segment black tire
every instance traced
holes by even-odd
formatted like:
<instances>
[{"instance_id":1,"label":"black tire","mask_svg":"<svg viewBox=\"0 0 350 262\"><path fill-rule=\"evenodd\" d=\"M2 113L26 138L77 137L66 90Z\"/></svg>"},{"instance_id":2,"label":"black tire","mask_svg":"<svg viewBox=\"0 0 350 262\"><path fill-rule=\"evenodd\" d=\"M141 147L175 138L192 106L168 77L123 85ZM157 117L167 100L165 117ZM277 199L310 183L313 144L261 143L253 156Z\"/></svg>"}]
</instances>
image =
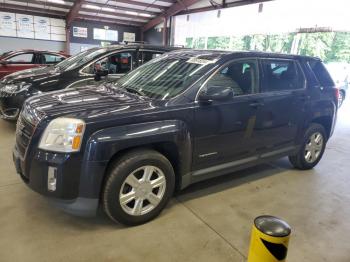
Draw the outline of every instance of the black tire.
<instances>
[{"instance_id":1,"label":"black tire","mask_svg":"<svg viewBox=\"0 0 350 262\"><path fill-rule=\"evenodd\" d=\"M103 191L103 206L106 213L113 221L132 226L143 224L157 217L166 205L174 191L175 185L175 174L172 165L166 157L156 151L147 149L141 149L128 152L114 163L109 170ZM159 169L165 177L165 189L160 201L152 210L147 213L139 215L131 215L124 210L120 202L119 196L123 187L125 187L124 183L128 176L136 170L145 166L150 165ZM143 199L142 205L145 203Z\"/></svg>"},{"instance_id":2,"label":"black tire","mask_svg":"<svg viewBox=\"0 0 350 262\"><path fill-rule=\"evenodd\" d=\"M304 134L304 135L301 146L299 150L295 155L291 155L289 156L289 160L294 167L301 170L307 170L311 169L317 165L321 159L323 155L326 145L327 141L327 137L325 129L322 125L316 123L312 123L309 127ZM311 136L316 133L320 133L322 135L323 141L322 148L316 160L312 162L311 163L306 160L305 153L306 147L309 141Z\"/></svg>"}]
</instances>

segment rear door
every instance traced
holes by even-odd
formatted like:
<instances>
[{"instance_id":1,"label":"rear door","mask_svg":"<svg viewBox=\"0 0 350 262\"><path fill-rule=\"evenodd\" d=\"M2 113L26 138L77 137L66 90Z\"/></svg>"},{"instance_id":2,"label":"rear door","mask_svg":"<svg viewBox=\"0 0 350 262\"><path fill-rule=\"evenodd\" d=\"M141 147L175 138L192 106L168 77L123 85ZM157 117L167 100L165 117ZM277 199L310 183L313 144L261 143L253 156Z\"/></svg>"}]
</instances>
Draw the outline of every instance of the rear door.
<instances>
[{"instance_id":1,"label":"rear door","mask_svg":"<svg viewBox=\"0 0 350 262\"><path fill-rule=\"evenodd\" d=\"M262 98L262 104L258 106L257 118L254 133L258 140L258 146L257 151L263 153L274 154L273 149L280 150L280 154L284 150L292 150L295 144L297 134L305 116L305 107L307 98L306 89L306 82L305 77L298 63L291 59L261 59L260 62L262 75L260 93L260 98Z\"/></svg>"},{"instance_id":2,"label":"rear door","mask_svg":"<svg viewBox=\"0 0 350 262\"><path fill-rule=\"evenodd\" d=\"M66 58L63 56L51 53L40 53L40 63L42 66L49 65L53 65L58 63L64 60Z\"/></svg>"}]
</instances>

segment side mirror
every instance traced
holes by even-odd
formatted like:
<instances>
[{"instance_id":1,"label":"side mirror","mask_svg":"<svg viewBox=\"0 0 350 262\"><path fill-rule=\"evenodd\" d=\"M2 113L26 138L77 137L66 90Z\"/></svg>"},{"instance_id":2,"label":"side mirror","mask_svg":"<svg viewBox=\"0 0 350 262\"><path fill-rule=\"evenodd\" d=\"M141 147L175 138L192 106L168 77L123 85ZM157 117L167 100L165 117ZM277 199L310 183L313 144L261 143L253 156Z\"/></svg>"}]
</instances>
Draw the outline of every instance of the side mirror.
<instances>
[{"instance_id":1,"label":"side mirror","mask_svg":"<svg viewBox=\"0 0 350 262\"><path fill-rule=\"evenodd\" d=\"M109 72L108 73L108 69L104 69L100 68L101 69L96 70L94 79L96 80L94 81L100 81L101 79L101 77L107 76Z\"/></svg>"},{"instance_id":2,"label":"side mirror","mask_svg":"<svg viewBox=\"0 0 350 262\"><path fill-rule=\"evenodd\" d=\"M234 95L233 91L231 87L217 86L210 86L204 91L200 92L199 96L198 97L198 101L203 102L220 101L228 101L232 99Z\"/></svg>"}]
</instances>

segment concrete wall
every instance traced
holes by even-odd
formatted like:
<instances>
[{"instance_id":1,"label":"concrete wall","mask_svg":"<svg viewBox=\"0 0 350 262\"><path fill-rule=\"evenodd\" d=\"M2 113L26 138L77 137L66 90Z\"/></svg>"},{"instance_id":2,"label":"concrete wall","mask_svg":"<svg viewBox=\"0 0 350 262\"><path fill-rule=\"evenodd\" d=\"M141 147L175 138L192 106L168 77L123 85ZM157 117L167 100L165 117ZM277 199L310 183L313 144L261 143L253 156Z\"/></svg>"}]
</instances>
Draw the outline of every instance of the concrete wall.
<instances>
[{"instance_id":1,"label":"concrete wall","mask_svg":"<svg viewBox=\"0 0 350 262\"><path fill-rule=\"evenodd\" d=\"M44 50L60 52L58 51L64 51L65 47L65 42L39 40L9 37L0 37L0 53L2 53L8 51L16 50L21 49L31 49Z\"/></svg>"}]
</instances>

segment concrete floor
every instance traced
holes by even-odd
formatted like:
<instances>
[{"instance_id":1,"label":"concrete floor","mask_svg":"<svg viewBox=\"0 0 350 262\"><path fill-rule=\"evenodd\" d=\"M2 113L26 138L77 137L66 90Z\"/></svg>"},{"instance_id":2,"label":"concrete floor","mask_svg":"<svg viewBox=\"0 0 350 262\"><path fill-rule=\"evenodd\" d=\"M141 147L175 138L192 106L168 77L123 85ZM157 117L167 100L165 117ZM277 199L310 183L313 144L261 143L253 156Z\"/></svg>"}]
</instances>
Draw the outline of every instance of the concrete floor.
<instances>
[{"instance_id":1,"label":"concrete floor","mask_svg":"<svg viewBox=\"0 0 350 262\"><path fill-rule=\"evenodd\" d=\"M310 261L350 262L350 181L349 177L350 163L350 100L346 103L340 110L338 125L335 134L329 142L325 155L320 163L314 170L303 172L292 169L286 158L281 160L194 185L177 195L157 219L145 225L129 228L114 224L102 213L95 218L88 219L73 217L51 207L44 198L28 189L16 174L11 158L11 152L14 141L14 125L0 119L0 261L165 261L245 261L247 256L251 226L254 218L262 214L269 214L281 217L290 223L293 229L287 261Z\"/></svg>"}]
</instances>

